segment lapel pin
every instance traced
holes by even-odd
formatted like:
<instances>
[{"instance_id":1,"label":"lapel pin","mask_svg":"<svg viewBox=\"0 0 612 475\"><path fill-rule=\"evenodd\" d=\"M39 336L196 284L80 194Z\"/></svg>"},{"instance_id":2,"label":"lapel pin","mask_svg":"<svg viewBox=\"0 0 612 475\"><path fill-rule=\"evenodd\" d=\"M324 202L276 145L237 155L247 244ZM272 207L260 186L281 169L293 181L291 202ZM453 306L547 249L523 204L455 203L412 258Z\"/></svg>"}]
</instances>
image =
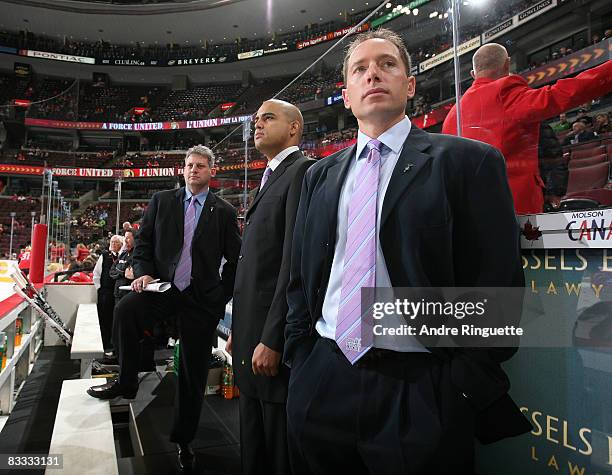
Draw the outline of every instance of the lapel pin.
<instances>
[{"instance_id":1,"label":"lapel pin","mask_svg":"<svg viewBox=\"0 0 612 475\"><path fill-rule=\"evenodd\" d=\"M214 209L215 208L211 206L210 211L211 212L213 212Z\"/></svg>"},{"instance_id":2,"label":"lapel pin","mask_svg":"<svg viewBox=\"0 0 612 475\"><path fill-rule=\"evenodd\" d=\"M403 173L405 173L409 171L410 171L410 169L415 165L412 163L408 163L404 169L403 168Z\"/></svg>"}]
</instances>

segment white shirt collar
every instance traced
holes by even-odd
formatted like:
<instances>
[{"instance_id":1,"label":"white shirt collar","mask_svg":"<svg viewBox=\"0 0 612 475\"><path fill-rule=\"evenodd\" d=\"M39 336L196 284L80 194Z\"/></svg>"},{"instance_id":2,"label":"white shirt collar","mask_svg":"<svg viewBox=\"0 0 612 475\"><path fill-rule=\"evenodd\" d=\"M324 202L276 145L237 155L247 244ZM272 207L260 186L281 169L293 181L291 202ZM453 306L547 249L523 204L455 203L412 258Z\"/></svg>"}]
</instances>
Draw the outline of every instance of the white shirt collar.
<instances>
[{"instance_id":1,"label":"white shirt collar","mask_svg":"<svg viewBox=\"0 0 612 475\"><path fill-rule=\"evenodd\" d=\"M403 119L376 138L378 140L397 155L400 152L405 141L411 130L411 122L406 115ZM374 139L359 131L358 136L356 154L358 159L369 141Z\"/></svg>"},{"instance_id":2,"label":"white shirt collar","mask_svg":"<svg viewBox=\"0 0 612 475\"><path fill-rule=\"evenodd\" d=\"M269 161L267 166L274 171L279 164L286 158L291 154L299 150L299 146L290 146L279 153L271 160Z\"/></svg>"}]
</instances>

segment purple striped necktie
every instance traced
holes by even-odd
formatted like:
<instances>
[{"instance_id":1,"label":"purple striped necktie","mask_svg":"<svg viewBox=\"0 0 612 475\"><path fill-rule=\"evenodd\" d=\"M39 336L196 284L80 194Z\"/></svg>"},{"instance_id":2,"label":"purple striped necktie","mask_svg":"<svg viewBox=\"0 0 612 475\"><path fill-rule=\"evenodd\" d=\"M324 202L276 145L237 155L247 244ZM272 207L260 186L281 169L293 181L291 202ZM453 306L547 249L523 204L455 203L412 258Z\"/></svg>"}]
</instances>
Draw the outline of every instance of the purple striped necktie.
<instances>
[{"instance_id":1,"label":"purple striped necktie","mask_svg":"<svg viewBox=\"0 0 612 475\"><path fill-rule=\"evenodd\" d=\"M380 152L382 144L379 140L370 140L367 145L369 153L356 178L354 188L349 202L348 225L344 260L341 295L335 334L336 342L352 365L372 347L372 336L371 325L364 324L371 320L369 315L371 303L362 310L361 287L376 287L376 245L377 231L376 227L378 187L381 157Z\"/></svg>"},{"instance_id":2,"label":"purple striped necktie","mask_svg":"<svg viewBox=\"0 0 612 475\"><path fill-rule=\"evenodd\" d=\"M192 263L191 247L196 224L196 205L197 199L192 195L184 217L184 234L183 245L179 261L175 271L173 282L178 289L182 291L189 286L191 281Z\"/></svg>"},{"instance_id":3,"label":"purple striped necktie","mask_svg":"<svg viewBox=\"0 0 612 475\"><path fill-rule=\"evenodd\" d=\"M259 190L260 189L261 190L264 186L270 176L273 172L273 170L268 166L267 166L262 177L262 178Z\"/></svg>"}]
</instances>

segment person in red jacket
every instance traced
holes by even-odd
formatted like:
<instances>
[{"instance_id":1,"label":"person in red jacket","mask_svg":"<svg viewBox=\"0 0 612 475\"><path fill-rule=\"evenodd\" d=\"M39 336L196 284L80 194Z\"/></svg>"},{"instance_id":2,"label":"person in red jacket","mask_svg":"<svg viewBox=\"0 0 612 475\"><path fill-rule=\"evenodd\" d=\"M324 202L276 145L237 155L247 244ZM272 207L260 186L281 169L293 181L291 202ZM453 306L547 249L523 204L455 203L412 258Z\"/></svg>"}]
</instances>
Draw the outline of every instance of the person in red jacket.
<instances>
[{"instance_id":1,"label":"person in red jacket","mask_svg":"<svg viewBox=\"0 0 612 475\"><path fill-rule=\"evenodd\" d=\"M26 276L29 272L31 255L31 246L27 245L24 249L22 249L18 257L18 267Z\"/></svg>"},{"instance_id":2,"label":"person in red jacket","mask_svg":"<svg viewBox=\"0 0 612 475\"><path fill-rule=\"evenodd\" d=\"M559 114L612 91L612 59L573 78L560 79L553 85L535 89L530 88L523 77L509 74L510 59L505 48L497 43L488 43L479 48L473 56L473 68L471 74L475 81L460 100L461 136L490 144L500 150L506 159L508 179L513 196L517 214L542 213L544 204L543 185L538 168L538 150L540 123ZM442 133L457 135L456 109L454 105L443 123Z\"/></svg>"},{"instance_id":3,"label":"person in red jacket","mask_svg":"<svg viewBox=\"0 0 612 475\"><path fill-rule=\"evenodd\" d=\"M87 247L82 243L78 243L76 248L77 254L77 259L79 262L83 262L89 255L89 251Z\"/></svg>"}]
</instances>

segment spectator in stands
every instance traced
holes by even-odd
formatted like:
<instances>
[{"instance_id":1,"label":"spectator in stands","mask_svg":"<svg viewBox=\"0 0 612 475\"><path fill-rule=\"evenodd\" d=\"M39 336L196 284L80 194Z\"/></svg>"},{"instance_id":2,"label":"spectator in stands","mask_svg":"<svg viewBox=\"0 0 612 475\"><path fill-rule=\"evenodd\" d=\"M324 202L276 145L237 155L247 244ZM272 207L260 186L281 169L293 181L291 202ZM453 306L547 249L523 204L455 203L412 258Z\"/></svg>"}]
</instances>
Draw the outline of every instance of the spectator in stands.
<instances>
[{"instance_id":1,"label":"spectator in stands","mask_svg":"<svg viewBox=\"0 0 612 475\"><path fill-rule=\"evenodd\" d=\"M593 119L588 113L590 110L591 105L590 102L588 103L583 104L583 107L578 110L578 113L576 117L576 121L581 121L585 123L585 124L588 128L592 128L593 126Z\"/></svg>"},{"instance_id":2,"label":"spectator in stands","mask_svg":"<svg viewBox=\"0 0 612 475\"><path fill-rule=\"evenodd\" d=\"M594 132L598 135L601 135L612 131L611 126L610 128L609 118L608 114L600 113L595 116Z\"/></svg>"},{"instance_id":3,"label":"spectator in stands","mask_svg":"<svg viewBox=\"0 0 612 475\"><path fill-rule=\"evenodd\" d=\"M98 316L104 348L106 352L111 352L112 348L112 343L111 338L112 332L113 314L115 303L114 291L115 283L113 279L110 275L110 270L112 266L117 260L121 249L123 245L123 238L117 234L111 237L108 250L104 250L99 257L93 272L93 280L97 293L97 304Z\"/></svg>"},{"instance_id":4,"label":"spectator in stands","mask_svg":"<svg viewBox=\"0 0 612 475\"><path fill-rule=\"evenodd\" d=\"M571 129L571 123L567 120L567 116L566 113L561 113L559 116L559 122L553 126L552 127L553 131L557 134Z\"/></svg>"},{"instance_id":5,"label":"spectator in stands","mask_svg":"<svg viewBox=\"0 0 612 475\"><path fill-rule=\"evenodd\" d=\"M517 213L542 213L544 205L543 183L538 168L538 151L540 123L545 120L592 99L612 92L612 60L583 72L575 77L558 80L556 84L532 90L521 76L510 74L510 59L505 48L497 43L489 43L480 47L473 56L473 69L471 73L475 81L461 98L461 135L491 144L502 152L506 160L508 180L511 188ZM457 134L456 110L454 105L443 123L443 133Z\"/></svg>"},{"instance_id":6,"label":"spectator in stands","mask_svg":"<svg viewBox=\"0 0 612 475\"><path fill-rule=\"evenodd\" d=\"M110 383L89 388L88 392L93 398L110 399L120 396L131 398L136 396L138 389L138 343L146 331L150 331L152 321L162 318L176 317L178 325L181 348L175 418L170 440L178 444L178 459L181 469L187 470L193 467L195 459L190 443L195 436L201 411L213 336L219 320L224 314L226 303L231 299L240 245L235 209L209 191L209 186L214 159L212 151L203 145L188 149L184 166L185 188L156 193L150 201L140 229L134 255L135 279L132 283L133 292L123 298L115 309L114 338L121 368L119 379ZM155 277L173 285L164 293L142 292Z\"/></svg>"},{"instance_id":7,"label":"spectator in stands","mask_svg":"<svg viewBox=\"0 0 612 475\"><path fill-rule=\"evenodd\" d=\"M569 133L564 140L564 145L568 145L580 143L595 139L596 138L595 134L591 130L587 130L587 126L584 122L580 120L576 120L572 125L572 132Z\"/></svg>"},{"instance_id":8,"label":"spectator in stands","mask_svg":"<svg viewBox=\"0 0 612 475\"><path fill-rule=\"evenodd\" d=\"M78 262L82 263L89 255L89 251L87 247L81 242L77 244L76 249L77 253L76 258Z\"/></svg>"}]
</instances>

